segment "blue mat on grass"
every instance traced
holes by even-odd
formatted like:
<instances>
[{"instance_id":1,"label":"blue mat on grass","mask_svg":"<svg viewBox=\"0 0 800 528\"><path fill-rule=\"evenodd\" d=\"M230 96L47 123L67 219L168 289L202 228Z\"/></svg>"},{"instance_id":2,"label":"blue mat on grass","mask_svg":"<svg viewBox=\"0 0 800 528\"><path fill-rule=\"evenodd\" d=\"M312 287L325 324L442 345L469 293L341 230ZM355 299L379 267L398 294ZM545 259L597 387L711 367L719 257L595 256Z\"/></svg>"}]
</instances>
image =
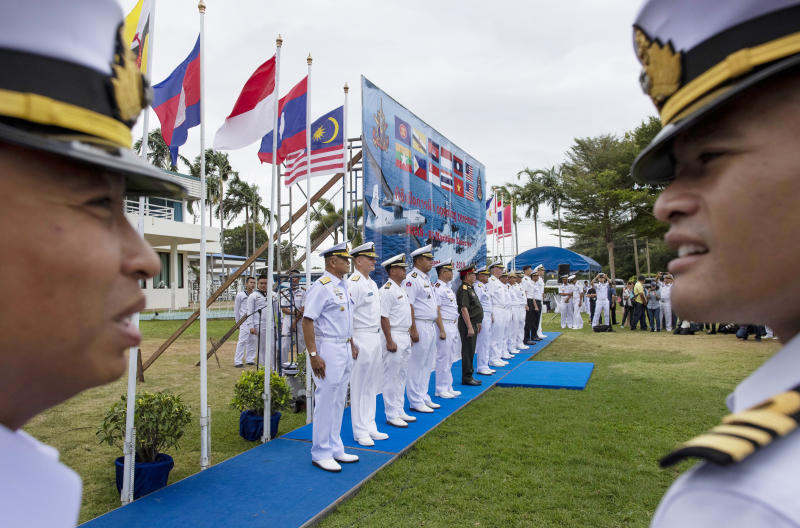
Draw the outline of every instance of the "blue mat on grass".
<instances>
[{"instance_id":1,"label":"blue mat on grass","mask_svg":"<svg viewBox=\"0 0 800 528\"><path fill-rule=\"evenodd\" d=\"M530 361L518 367L498 381L497 386L506 387L561 388L583 390L587 384L594 367L594 363L551 362L537 361Z\"/></svg>"},{"instance_id":2,"label":"blue mat on grass","mask_svg":"<svg viewBox=\"0 0 800 528\"><path fill-rule=\"evenodd\" d=\"M237 456L88 522L81 526L93 528L114 527L143 528L179 526L204 527L298 527L305 523L367 479L376 471L392 459L394 455L358 450L360 462L352 464L343 464L342 473L327 473L311 465L309 443L278 439L256 447Z\"/></svg>"}]
</instances>

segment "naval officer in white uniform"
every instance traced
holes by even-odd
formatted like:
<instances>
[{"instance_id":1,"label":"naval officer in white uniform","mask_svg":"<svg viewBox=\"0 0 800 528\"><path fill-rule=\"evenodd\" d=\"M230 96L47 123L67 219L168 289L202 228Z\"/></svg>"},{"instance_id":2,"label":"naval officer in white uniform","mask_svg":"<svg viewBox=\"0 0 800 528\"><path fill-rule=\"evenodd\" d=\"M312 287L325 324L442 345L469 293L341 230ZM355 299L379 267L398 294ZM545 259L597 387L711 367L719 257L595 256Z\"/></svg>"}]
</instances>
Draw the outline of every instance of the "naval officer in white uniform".
<instances>
[{"instance_id":1,"label":"naval officer in white uniform","mask_svg":"<svg viewBox=\"0 0 800 528\"><path fill-rule=\"evenodd\" d=\"M247 298L246 312L252 314L249 320L249 330L256 342L256 358L260 366L266 364L265 357L269 356L271 366L271 354L269 349L266 344L267 324L270 324L268 317L268 310L266 309L268 305L267 295L268 281L266 275L260 275L257 280L257 289Z\"/></svg>"},{"instance_id":2,"label":"naval officer in white uniform","mask_svg":"<svg viewBox=\"0 0 800 528\"><path fill-rule=\"evenodd\" d=\"M404 408L408 363L411 353L411 340L409 331L412 324L411 307L407 292L403 286L407 265L404 252L385 260L382 265L390 277L380 290L382 342L383 348L383 399L387 424L397 427L406 428L409 422L415 422L416 418L405 413Z\"/></svg>"},{"instance_id":3,"label":"naval officer in white uniform","mask_svg":"<svg viewBox=\"0 0 800 528\"><path fill-rule=\"evenodd\" d=\"M601 314L605 325L610 325L610 313L609 290L611 286L604 273L599 273L597 277L591 282L596 292L596 296L595 312L591 323L592 327L599 325Z\"/></svg>"},{"instance_id":4,"label":"naval officer in white uniform","mask_svg":"<svg viewBox=\"0 0 800 528\"><path fill-rule=\"evenodd\" d=\"M378 256L374 249L374 242L368 242L351 250L355 269L348 279L348 288L353 304L353 340L359 352L358 358L353 365L350 382L351 421L354 439L362 446L374 446L374 440L385 440L389 436L385 433L378 431L375 419L376 407L376 399L382 383L383 371L380 336L380 328L381 308L378 287L370 277L370 273L375 270L375 261Z\"/></svg>"},{"instance_id":5,"label":"naval officer in white uniform","mask_svg":"<svg viewBox=\"0 0 800 528\"><path fill-rule=\"evenodd\" d=\"M538 275L539 279L534 282L536 288L534 298L538 304L538 322L536 332L536 337L539 340L543 340L545 336L542 330L542 322L544 310L545 274L545 270L543 265L539 264L534 269L534 274Z\"/></svg>"},{"instance_id":6,"label":"naval officer in white uniform","mask_svg":"<svg viewBox=\"0 0 800 528\"><path fill-rule=\"evenodd\" d=\"M250 333L250 316L240 325L236 350L234 360L234 367L243 369L245 358L248 364L254 364L256 357L256 336ZM251 276L247 276L244 281L245 285L245 289L237 293L234 305L234 320L238 322L243 317L250 314L247 311L247 301L249 296L256 287L256 279Z\"/></svg>"},{"instance_id":7,"label":"naval officer in white uniform","mask_svg":"<svg viewBox=\"0 0 800 528\"><path fill-rule=\"evenodd\" d=\"M313 464L326 471L335 472L341 471L340 463L350 463L359 461L359 456L345 453L340 434L342 419L353 360L358 358L358 348L353 342L353 307L344 275L349 271L351 257L347 249L347 243L343 242L319 253L325 262L325 273L309 288L305 301L303 320L304 335L315 383L311 456Z\"/></svg>"},{"instance_id":8,"label":"naval officer in white uniform","mask_svg":"<svg viewBox=\"0 0 800 528\"><path fill-rule=\"evenodd\" d=\"M489 367L502 367L509 363L502 358L505 356L510 359L510 355L508 355L505 338L505 334L507 331L509 315L506 305L508 304L508 298L507 289L500 279L503 273L503 266L501 262L496 262L489 265L489 270L492 276L488 279L487 290L491 299L492 309L492 315L494 322L492 346L489 362Z\"/></svg>"},{"instance_id":9,"label":"naval officer in white uniform","mask_svg":"<svg viewBox=\"0 0 800 528\"><path fill-rule=\"evenodd\" d=\"M451 258L441 262L435 266L438 278L434 286L434 291L439 308L446 338L437 340L437 350L435 366L435 396L448 399L460 396L461 392L453 389L452 365L461 358L461 339L458 329L458 308L455 294L451 287L454 272Z\"/></svg>"},{"instance_id":10,"label":"naval officer in white uniform","mask_svg":"<svg viewBox=\"0 0 800 528\"><path fill-rule=\"evenodd\" d=\"M477 278L473 286L475 292L480 302L484 312L483 319L481 325L481 331L478 333L476 345L476 373L482 375L491 375L495 373L495 370L489 367L489 360L491 352L494 328L492 310L492 303L488 288L488 284L490 272L487 266L478 269L476 274Z\"/></svg>"},{"instance_id":11,"label":"naval officer in white uniform","mask_svg":"<svg viewBox=\"0 0 800 528\"><path fill-rule=\"evenodd\" d=\"M430 413L441 405L433 402L428 392L431 372L433 368L436 354L436 340L446 338L433 289L428 273L432 270L433 261L432 244L420 248L411 253L414 267L405 280L405 287L411 304L413 321L410 331L412 343L412 352L409 362L406 389L411 411Z\"/></svg>"}]
</instances>

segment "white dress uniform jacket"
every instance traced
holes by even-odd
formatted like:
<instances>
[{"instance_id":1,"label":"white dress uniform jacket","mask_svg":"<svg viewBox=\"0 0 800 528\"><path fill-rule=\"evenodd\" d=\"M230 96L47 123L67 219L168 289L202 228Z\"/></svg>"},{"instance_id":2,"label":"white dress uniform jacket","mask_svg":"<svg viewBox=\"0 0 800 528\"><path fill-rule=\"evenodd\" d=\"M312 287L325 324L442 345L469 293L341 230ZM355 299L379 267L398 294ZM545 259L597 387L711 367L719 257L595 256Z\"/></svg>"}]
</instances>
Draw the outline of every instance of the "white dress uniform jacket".
<instances>
[{"instance_id":1,"label":"white dress uniform jacket","mask_svg":"<svg viewBox=\"0 0 800 528\"><path fill-rule=\"evenodd\" d=\"M597 296L596 299L594 316L592 320L592 327L596 326L600 323L601 311L603 316L603 324L610 325L610 303L608 299L608 296L610 284L608 282L602 283L598 281L593 285Z\"/></svg>"},{"instance_id":2,"label":"white dress uniform jacket","mask_svg":"<svg viewBox=\"0 0 800 528\"><path fill-rule=\"evenodd\" d=\"M705 462L701 462L685 473L673 484L660 503L651 524L652 528L674 528L716 526L728 528L795 528L800 527L800 483L797 478L797 469L800 465L800 429L795 429L783 437L779 438L738 463L724 467ZM787 345L741 383L728 398L728 407L734 413L743 411L800 384L800 336L795 336Z\"/></svg>"},{"instance_id":3,"label":"white dress uniform jacket","mask_svg":"<svg viewBox=\"0 0 800 528\"><path fill-rule=\"evenodd\" d=\"M302 319L298 320L296 327L296 333L292 330L291 326L296 316L286 314L281 311L281 335L282 337L281 350L282 361L288 361L291 355L292 345L296 346L298 355L305 349L304 339L302 329ZM288 288L281 289L280 300L280 307L289 309L293 312L303 307L306 290L304 286L299 285L290 289Z\"/></svg>"},{"instance_id":4,"label":"white dress uniform jacket","mask_svg":"<svg viewBox=\"0 0 800 528\"><path fill-rule=\"evenodd\" d=\"M448 283L438 280L433 286L446 335L446 340L436 339L437 349L435 368L435 393L451 392L453 388L452 365L461 358L461 338L457 327L458 315L458 308L455 294Z\"/></svg>"},{"instance_id":5,"label":"white dress uniform jacket","mask_svg":"<svg viewBox=\"0 0 800 528\"><path fill-rule=\"evenodd\" d=\"M561 328L570 327L572 326L573 312L573 295L572 285L568 284L560 284L558 288L560 308L561 312ZM564 294L570 294L570 297L565 297Z\"/></svg>"},{"instance_id":6,"label":"white dress uniform jacket","mask_svg":"<svg viewBox=\"0 0 800 528\"><path fill-rule=\"evenodd\" d=\"M260 364L266 364L265 357L269 357L271 362L272 354L268 353L269 349L267 346L266 339L268 319L268 312L267 308L268 304L266 293L263 293L258 290L254 290L247 299L247 312L252 314L249 320L250 329L254 328L257 333L253 336L256 342L257 356ZM257 310L261 310L260 315Z\"/></svg>"},{"instance_id":7,"label":"white dress uniform jacket","mask_svg":"<svg viewBox=\"0 0 800 528\"><path fill-rule=\"evenodd\" d=\"M411 354L411 342L409 332L412 323L410 303L406 289L390 279L380 290L381 316L387 318L389 322L392 340L396 343L398 349L394 352L386 350L386 340L382 333L383 357L383 396L386 419L390 420L404 416L404 397L409 359Z\"/></svg>"},{"instance_id":8,"label":"white dress uniform jacket","mask_svg":"<svg viewBox=\"0 0 800 528\"><path fill-rule=\"evenodd\" d=\"M495 325L492 321L493 315L493 307L491 299L488 289L488 282L486 286L480 281L476 280L473 286L475 292L482 306L484 312L484 316L481 325L481 330L478 334L476 342L476 372L479 374L489 374L489 363Z\"/></svg>"},{"instance_id":9,"label":"white dress uniform jacket","mask_svg":"<svg viewBox=\"0 0 800 528\"><path fill-rule=\"evenodd\" d=\"M353 364L350 381L351 420L354 439L369 438L371 433L377 433L378 429L375 421L376 399L382 383L383 370L380 337L381 304L377 284L368 276L364 276L356 269L348 280L348 287L353 304L353 338L359 351L358 357Z\"/></svg>"},{"instance_id":10,"label":"white dress uniform jacket","mask_svg":"<svg viewBox=\"0 0 800 528\"><path fill-rule=\"evenodd\" d=\"M412 344L412 351L408 366L408 377L406 385L406 390L410 406L418 409L432 401L428 391L430 374L433 369L436 352L436 342L438 338L438 329L435 322L438 317L438 308L431 283L428 275L415 267L405 280L405 288L410 302L413 308L416 329L419 335L419 341Z\"/></svg>"},{"instance_id":11,"label":"white dress uniform jacket","mask_svg":"<svg viewBox=\"0 0 800 528\"><path fill-rule=\"evenodd\" d=\"M336 458L344 454L340 433L348 383L353 362L350 341L353 334L353 317L352 304L345 279L340 279L327 271L309 288L305 301L304 317L314 321L315 341L318 353L325 362L325 379L314 376L315 384L311 456L314 461Z\"/></svg>"},{"instance_id":12,"label":"white dress uniform jacket","mask_svg":"<svg viewBox=\"0 0 800 528\"><path fill-rule=\"evenodd\" d=\"M508 294L508 288L497 278L493 276L489 278L487 285L493 308L492 314L494 315L494 334L495 338L492 343L492 352L489 359L490 363L501 360L504 356L508 357L508 350L506 336L510 323L511 316L510 311L510 300Z\"/></svg>"},{"instance_id":13,"label":"white dress uniform jacket","mask_svg":"<svg viewBox=\"0 0 800 528\"><path fill-rule=\"evenodd\" d=\"M240 325L238 338L234 361L234 365L242 365L245 360L249 363L255 362L256 357L257 336L250 334L250 317ZM236 294L234 309L234 314L235 322L251 312L247 312L248 300L248 295L245 291L241 291Z\"/></svg>"}]
</instances>

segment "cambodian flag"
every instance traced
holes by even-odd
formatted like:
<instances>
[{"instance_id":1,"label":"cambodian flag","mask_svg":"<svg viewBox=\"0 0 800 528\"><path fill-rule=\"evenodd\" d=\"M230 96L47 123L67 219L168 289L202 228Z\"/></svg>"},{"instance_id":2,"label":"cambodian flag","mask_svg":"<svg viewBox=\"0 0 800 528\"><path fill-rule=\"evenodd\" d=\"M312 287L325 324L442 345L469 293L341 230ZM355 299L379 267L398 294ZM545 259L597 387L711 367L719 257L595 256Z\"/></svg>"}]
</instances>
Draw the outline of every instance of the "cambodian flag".
<instances>
[{"instance_id":1,"label":"cambodian flag","mask_svg":"<svg viewBox=\"0 0 800 528\"><path fill-rule=\"evenodd\" d=\"M305 148L306 142L307 76L305 77L279 101L278 140L277 162L281 163L286 160L289 154ZM258 154L258 158L264 163L273 163L273 131L269 131L262 139Z\"/></svg>"},{"instance_id":2,"label":"cambodian flag","mask_svg":"<svg viewBox=\"0 0 800 528\"><path fill-rule=\"evenodd\" d=\"M274 106L277 95L275 88L276 56L274 56L257 68L246 82L231 112L217 132L214 141L214 149L221 150L232 150L242 148L257 141L273 128L275 116L274 111Z\"/></svg>"},{"instance_id":3,"label":"cambodian flag","mask_svg":"<svg viewBox=\"0 0 800 528\"><path fill-rule=\"evenodd\" d=\"M188 129L200 124L200 99L201 95L200 78L200 67L199 36L193 49L187 58L162 82L153 86L153 94L154 98L152 106L161 123L161 132L165 143L169 146L173 165L177 164L178 148L187 142Z\"/></svg>"}]
</instances>

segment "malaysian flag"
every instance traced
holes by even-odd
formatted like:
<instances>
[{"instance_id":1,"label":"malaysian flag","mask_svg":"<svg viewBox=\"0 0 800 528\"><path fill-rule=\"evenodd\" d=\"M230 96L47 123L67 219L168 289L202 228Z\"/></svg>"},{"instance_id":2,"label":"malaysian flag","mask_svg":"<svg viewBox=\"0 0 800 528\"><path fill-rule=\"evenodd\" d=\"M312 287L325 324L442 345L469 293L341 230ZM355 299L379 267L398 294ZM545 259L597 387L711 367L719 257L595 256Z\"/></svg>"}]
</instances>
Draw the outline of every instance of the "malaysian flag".
<instances>
[{"instance_id":1,"label":"malaysian flag","mask_svg":"<svg viewBox=\"0 0 800 528\"><path fill-rule=\"evenodd\" d=\"M465 162L465 198L474 201L474 191L475 187L474 184L474 180L473 167L469 164Z\"/></svg>"},{"instance_id":2,"label":"malaysian flag","mask_svg":"<svg viewBox=\"0 0 800 528\"><path fill-rule=\"evenodd\" d=\"M343 108L341 106L315 120L311 127L311 176L321 175L344 170L344 149L343 132L341 124L343 120ZM308 159L305 148L287 154L285 165L286 169L284 183L288 186L295 182L304 178L307 173Z\"/></svg>"}]
</instances>

